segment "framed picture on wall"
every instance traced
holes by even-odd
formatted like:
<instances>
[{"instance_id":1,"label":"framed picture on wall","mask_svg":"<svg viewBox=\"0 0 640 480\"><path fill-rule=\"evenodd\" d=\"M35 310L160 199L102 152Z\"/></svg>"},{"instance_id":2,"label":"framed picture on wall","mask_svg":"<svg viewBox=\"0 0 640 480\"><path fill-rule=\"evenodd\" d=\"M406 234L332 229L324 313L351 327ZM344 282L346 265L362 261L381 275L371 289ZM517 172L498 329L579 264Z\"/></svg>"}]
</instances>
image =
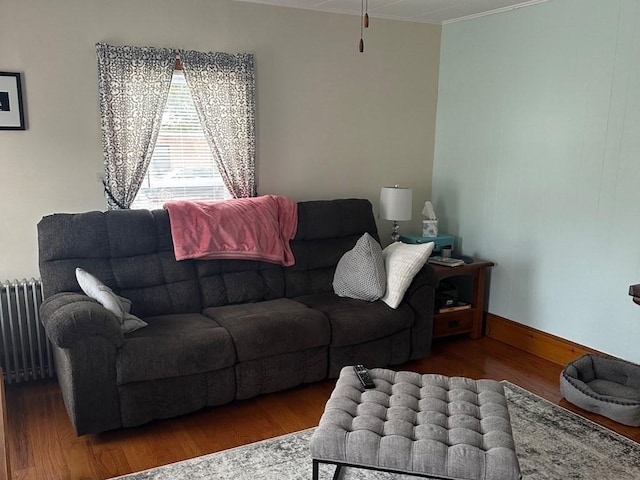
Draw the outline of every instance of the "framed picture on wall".
<instances>
[{"instance_id":1,"label":"framed picture on wall","mask_svg":"<svg viewBox=\"0 0 640 480\"><path fill-rule=\"evenodd\" d=\"M25 130L25 126L20 73L0 72L0 130Z\"/></svg>"}]
</instances>

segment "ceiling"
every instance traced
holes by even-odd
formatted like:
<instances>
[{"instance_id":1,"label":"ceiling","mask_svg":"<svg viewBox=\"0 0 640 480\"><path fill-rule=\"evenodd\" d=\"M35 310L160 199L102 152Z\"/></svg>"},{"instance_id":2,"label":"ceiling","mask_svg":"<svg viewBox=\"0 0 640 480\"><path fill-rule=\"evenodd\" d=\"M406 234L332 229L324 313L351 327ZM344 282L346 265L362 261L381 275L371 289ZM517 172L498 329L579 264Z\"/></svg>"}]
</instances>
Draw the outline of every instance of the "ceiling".
<instances>
[{"instance_id":1,"label":"ceiling","mask_svg":"<svg viewBox=\"0 0 640 480\"><path fill-rule=\"evenodd\" d=\"M406 0L364 0L368 5L368 13L370 17L442 25L486 15L490 15L545 2L550 0ZM236 0L241 1L286 7L290 7L341 14L360 15L361 11L362 0Z\"/></svg>"}]
</instances>

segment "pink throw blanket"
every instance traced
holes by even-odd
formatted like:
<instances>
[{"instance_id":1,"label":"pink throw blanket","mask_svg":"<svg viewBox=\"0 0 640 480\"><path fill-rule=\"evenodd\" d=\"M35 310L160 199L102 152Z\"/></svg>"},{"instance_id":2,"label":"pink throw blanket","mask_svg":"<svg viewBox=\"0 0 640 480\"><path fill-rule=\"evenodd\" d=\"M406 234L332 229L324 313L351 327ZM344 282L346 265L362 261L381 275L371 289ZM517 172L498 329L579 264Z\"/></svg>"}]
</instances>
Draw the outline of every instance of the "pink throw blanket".
<instances>
[{"instance_id":1,"label":"pink throw blanket","mask_svg":"<svg viewBox=\"0 0 640 480\"><path fill-rule=\"evenodd\" d=\"M176 260L193 259L244 259L257 260L289 266L296 263L288 241L293 238L297 230L297 204L284 196L267 195L258 197L235 199L211 202L183 201L169 202L163 206L169 213Z\"/></svg>"}]
</instances>

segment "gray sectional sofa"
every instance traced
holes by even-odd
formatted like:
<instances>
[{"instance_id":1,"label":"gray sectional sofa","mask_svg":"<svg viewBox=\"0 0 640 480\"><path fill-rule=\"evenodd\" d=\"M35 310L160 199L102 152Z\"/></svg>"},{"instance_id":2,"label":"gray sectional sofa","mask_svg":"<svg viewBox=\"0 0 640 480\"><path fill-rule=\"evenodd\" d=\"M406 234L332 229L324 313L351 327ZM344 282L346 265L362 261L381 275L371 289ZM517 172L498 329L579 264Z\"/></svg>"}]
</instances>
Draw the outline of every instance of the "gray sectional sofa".
<instances>
[{"instance_id":1,"label":"gray sectional sofa","mask_svg":"<svg viewBox=\"0 0 640 480\"><path fill-rule=\"evenodd\" d=\"M343 366L360 362L373 368L393 365L426 356L430 352L436 278L428 264L415 276L400 306L394 310L381 301L369 302L334 295L332 281L337 262L365 232L378 239L371 203L362 199L298 202L298 231L290 243L297 263L289 267L249 260L175 260L167 211L128 210L49 215L38 223L40 270L45 294L40 317L53 347L58 379L69 416L78 435L128 427L295 386L338 376ZM147 327L124 335L114 315L80 291L75 272L77 266L91 273L120 295L132 300L131 312L148 323Z\"/></svg>"}]
</instances>

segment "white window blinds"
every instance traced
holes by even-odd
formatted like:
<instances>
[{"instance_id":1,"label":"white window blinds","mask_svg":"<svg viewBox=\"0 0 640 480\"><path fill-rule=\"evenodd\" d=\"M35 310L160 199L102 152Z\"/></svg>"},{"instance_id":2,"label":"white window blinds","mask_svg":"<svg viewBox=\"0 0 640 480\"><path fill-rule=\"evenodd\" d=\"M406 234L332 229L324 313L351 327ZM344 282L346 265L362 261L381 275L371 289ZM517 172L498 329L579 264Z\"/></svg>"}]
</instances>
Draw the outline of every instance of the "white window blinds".
<instances>
[{"instance_id":1,"label":"white window blinds","mask_svg":"<svg viewBox=\"0 0 640 480\"><path fill-rule=\"evenodd\" d=\"M159 132L150 164L141 187L131 208L161 208L164 203L173 200L217 200L231 197L223 183L214 161L202 128L188 87L182 71L176 70L173 74L172 81Z\"/></svg>"}]
</instances>

